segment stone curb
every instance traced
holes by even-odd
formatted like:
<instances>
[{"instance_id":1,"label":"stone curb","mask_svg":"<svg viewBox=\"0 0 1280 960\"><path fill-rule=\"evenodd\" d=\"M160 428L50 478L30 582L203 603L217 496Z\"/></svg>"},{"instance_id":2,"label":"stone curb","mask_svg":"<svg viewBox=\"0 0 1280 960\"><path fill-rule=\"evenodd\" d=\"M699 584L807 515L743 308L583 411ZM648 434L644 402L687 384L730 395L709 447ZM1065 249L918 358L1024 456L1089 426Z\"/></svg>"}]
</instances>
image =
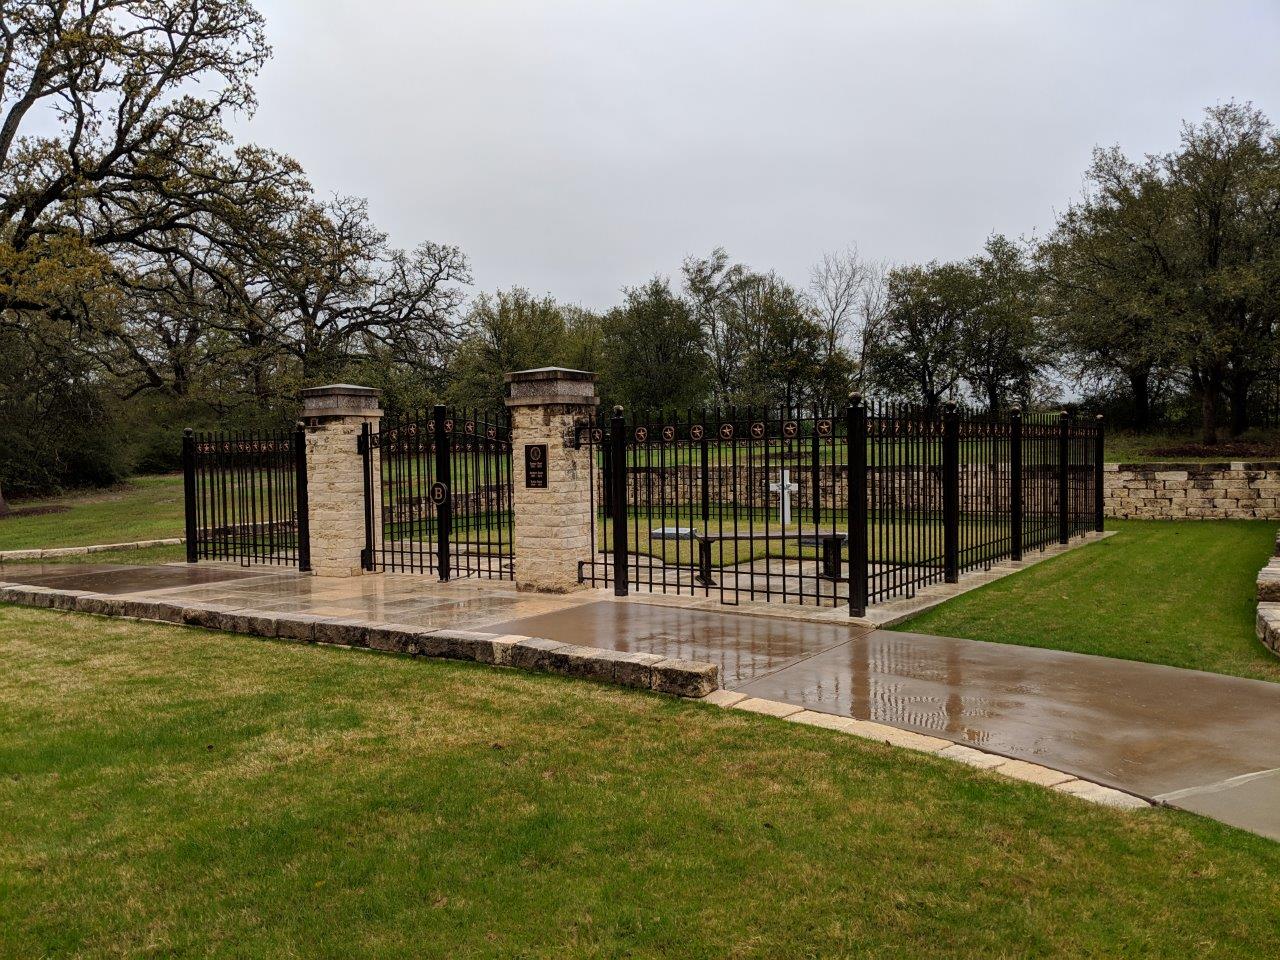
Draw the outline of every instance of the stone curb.
<instances>
[{"instance_id":1,"label":"stone curb","mask_svg":"<svg viewBox=\"0 0 1280 960\"><path fill-rule=\"evenodd\" d=\"M141 549L149 547L179 545L185 543L185 537L175 537L122 543L69 547L0 551L0 563L15 561L28 561L67 556L77 556L119 550Z\"/></svg>"},{"instance_id":2,"label":"stone curb","mask_svg":"<svg viewBox=\"0 0 1280 960\"><path fill-rule=\"evenodd\" d=\"M125 598L89 592L0 582L0 601L33 607L177 624L253 636L361 648L406 655L461 660L598 681L685 698L701 699L719 690L718 667L710 663L560 643L540 638L432 628L387 622L377 623L299 613L277 613L210 603Z\"/></svg>"},{"instance_id":3,"label":"stone curb","mask_svg":"<svg viewBox=\"0 0 1280 960\"><path fill-rule=\"evenodd\" d=\"M726 690L717 690L703 698L704 702L724 708L770 716L790 722L831 730L895 746L931 754L1024 782L1035 784L1097 804L1125 810L1145 809L1154 805L1143 798L1044 766L991 753L966 745L873 722L803 709L787 703L752 697Z\"/></svg>"}]
</instances>

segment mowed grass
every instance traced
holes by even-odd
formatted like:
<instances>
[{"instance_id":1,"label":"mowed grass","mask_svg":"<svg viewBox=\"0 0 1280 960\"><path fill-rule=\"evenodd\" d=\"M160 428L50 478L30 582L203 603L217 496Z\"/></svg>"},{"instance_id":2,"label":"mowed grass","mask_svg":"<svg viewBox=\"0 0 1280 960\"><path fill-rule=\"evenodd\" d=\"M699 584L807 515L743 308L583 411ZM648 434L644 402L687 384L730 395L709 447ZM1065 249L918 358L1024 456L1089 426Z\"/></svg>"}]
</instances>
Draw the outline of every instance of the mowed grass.
<instances>
[{"instance_id":1,"label":"mowed grass","mask_svg":"<svg viewBox=\"0 0 1280 960\"><path fill-rule=\"evenodd\" d=\"M1255 637L1256 575L1272 553L1277 525L1270 521L1111 521L1107 525L1116 535L1060 556L956 598L893 629L1081 652L1280 682L1280 660L1265 650Z\"/></svg>"},{"instance_id":2,"label":"mowed grass","mask_svg":"<svg viewBox=\"0 0 1280 960\"><path fill-rule=\"evenodd\" d=\"M11 505L18 510L47 507L68 508L53 512L0 518L0 551L9 550L115 543L182 536L184 531L183 508L183 484L181 475L139 476L118 487L91 493L81 492L47 500L17 502Z\"/></svg>"},{"instance_id":3,"label":"mowed grass","mask_svg":"<svg viewBox=\"0 0 1280 960\"><path fill-rule=\"evenodd\" d=\"M7 956L469 957L1162 956L1275 956L1280 949L1280 844L1175 810L1118 812L927 756L776 720L582 682L443 661L422 661L0 606L0 954Z\"/></svg>"}]
</instances>

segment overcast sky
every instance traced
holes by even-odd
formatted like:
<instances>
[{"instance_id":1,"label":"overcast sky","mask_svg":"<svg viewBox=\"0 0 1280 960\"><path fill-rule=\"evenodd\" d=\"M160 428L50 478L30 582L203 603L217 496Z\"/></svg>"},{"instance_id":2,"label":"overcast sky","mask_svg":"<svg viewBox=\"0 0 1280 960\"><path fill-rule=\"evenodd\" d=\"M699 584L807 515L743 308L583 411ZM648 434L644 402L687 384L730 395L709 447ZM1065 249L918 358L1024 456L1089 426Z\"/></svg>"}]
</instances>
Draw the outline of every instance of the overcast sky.
<instances>
[{"instance_id":1,"label":"overcast sky","mask_svg":"<svg viewBox=\"0 0 1280 960\"><path fill-rule=\"evenodd\" d=\"M1181 120L1227 98L1250 99L1280 122L1280 1L1254 2L1049 2L754 0L259 0L276 54L258 81L260 111L238 127L241 137L286 151L303 163L319 191L368 197L375 220L402 246L429 239L459 243L470 258L480 290L519 285L596 308L616 303L619 289L658 272L674 276L684 255L723 245L734 258L803 283L821 253L855 242L864 255L899 262L968 257L993 230L1021 237L1050 228L1055 211L1078 193L1092 147L1116 142L1133 155L1173 147Z\"/></svg>"}]
</instances>

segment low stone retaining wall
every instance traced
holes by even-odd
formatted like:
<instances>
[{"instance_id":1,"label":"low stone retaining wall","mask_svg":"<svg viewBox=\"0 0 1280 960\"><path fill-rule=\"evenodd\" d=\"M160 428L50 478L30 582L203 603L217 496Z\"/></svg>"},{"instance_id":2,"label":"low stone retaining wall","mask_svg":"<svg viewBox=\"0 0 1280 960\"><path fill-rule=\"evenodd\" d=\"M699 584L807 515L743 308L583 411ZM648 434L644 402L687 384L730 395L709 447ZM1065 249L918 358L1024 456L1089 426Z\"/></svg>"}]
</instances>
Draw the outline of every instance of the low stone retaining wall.
<instances>
[{"instance_id":1,"label":"low stone retaining wall","mask_svg":"<svg viewBox=\"0 0 1280 960\"><path fill-rule=\"evenodd\" d=\"M185 625L254 636L364 648L416 656L446 658L597 680L628 687L688 698L702 698L719 688L718 667L712 663L666 658L654 654L622 652L521 636L438 629L408 624L378 623L297 613L282 613L232 608L217 604L127 598L83 591L0 583L0 601L35 607Z\"/></svg>"},{"instance_id":2,"label":"low stone retaining wall","mask_svg":"<svg viewBox=\"0 0 1280 960\"><path fill-rule=\"evenodd\" d=\"M1105 464L1103 474L1106 517L1130 519L1280 519L1280 462L1256 462Z\"/></svg>"},{"instance_id":3,"label":"low stone retaining wall","mask_svg":"<svg viewBox=\"0 0 1280 960\"><path fill-rule=\"evenodd\" d=\"M185 537L177 537L120 543L54 548L40 548L20 550L0 551L0 563L9 562L25 562L58 557L84 555L112 551L147 548L160 546L179 545L185 543Z\"/></svg>"},{"instance_id":4,"label":"low stone retaining wall","mask_svg":"<svg viewBox=\"0 0 1280 960\"><path fill-rule=\"evenodd\" d=\"M1278 533L1273 557L1259 573L1257 580L1257 599L1256 632L1259 640L1276 655L1280 657L1280 535Z\"/></svg>"}]
</instances>

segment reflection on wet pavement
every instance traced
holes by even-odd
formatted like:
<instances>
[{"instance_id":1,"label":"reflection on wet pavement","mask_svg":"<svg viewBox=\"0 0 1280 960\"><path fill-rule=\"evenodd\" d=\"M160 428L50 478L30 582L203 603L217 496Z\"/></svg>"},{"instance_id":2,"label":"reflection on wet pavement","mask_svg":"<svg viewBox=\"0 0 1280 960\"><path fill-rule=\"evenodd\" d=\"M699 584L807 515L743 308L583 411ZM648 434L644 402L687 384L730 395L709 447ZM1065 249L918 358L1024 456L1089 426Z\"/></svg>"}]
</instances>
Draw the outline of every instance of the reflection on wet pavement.
<instances>
[{"instance_id":1,"label":"reflection on wet pavement","mask_svg":"<svg viewBox=\"0 0 1280 960\"><path fill-rule=\"evenodd\" d=\"M750 695L799 704L814 710L874 720L969 743L984 749L1045 764L1149 796L1280 766L1280 739L1273 734L1280 711L1280 685L1142 663L1032 648L902 633L877 631L739 688Z\"/></svg>"},{"instance_id":2,"label":"reflection on wet pavement","mask_svg":"<svg viewBox=\"0 0 1280 960\"><path fill-rule=\"evenodd\" d=\"M718 664L722 685L731 688L848 641L863 630L851 626L766 618L661 605L599 601L534 617L503 621L492 626L496 631L622 651L652 653L671 658L699 660Z\"/></svg>"}]
</instances>

